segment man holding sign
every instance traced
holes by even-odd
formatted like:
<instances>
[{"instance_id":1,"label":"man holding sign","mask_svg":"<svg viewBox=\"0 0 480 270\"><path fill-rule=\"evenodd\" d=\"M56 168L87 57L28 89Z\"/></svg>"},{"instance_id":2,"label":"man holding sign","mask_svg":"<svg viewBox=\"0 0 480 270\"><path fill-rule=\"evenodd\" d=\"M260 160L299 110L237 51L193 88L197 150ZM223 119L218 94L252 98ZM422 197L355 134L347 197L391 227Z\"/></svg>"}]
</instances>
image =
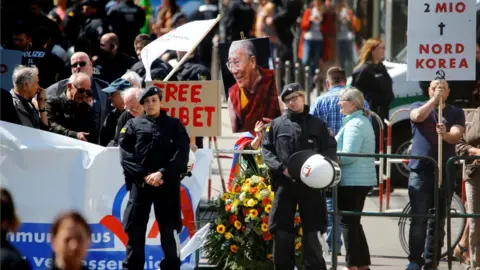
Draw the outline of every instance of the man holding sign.
<instances>
[{"instance_id":1,"label":"man holding sign","mask_svg":"<svg viewBox=\"0 0 480 270\"><path fill-rule=\"evenodd\" d=\"M430 99L426 102L415 102L410 108L410 114L413 142L411 155L429 156L438 161L438 133L442 137L443 150L441 156L444 170L449 158L455 156L455 145L461 140L465 127L465 116L463 110L444 103L450 92L447 82L443 80L434 80L430 82L429 93ZM446 209L446 199L451 198L452 194L443 194L439 199L440 209L434 209L434 192L439 192L434 189L435 173L435 165L425 160L412 159L409 164L410 171L409 184L409 196L413 214L428 215L433 208L436 214L440 215L440 240L445 236L444 228ZM434 240L436 224L434 219L428 219L428 226L425 218L413 217L409 234L409 263L406 270L420 270L423 264L425 269L436 269L439 263L441 245L434 251ZM454 191L455 182L451 182L450 192ZM442 114L438 110L438 105L442 104ZM442 120L438 117L443 114Z\"/></svg>"}]
</instances>

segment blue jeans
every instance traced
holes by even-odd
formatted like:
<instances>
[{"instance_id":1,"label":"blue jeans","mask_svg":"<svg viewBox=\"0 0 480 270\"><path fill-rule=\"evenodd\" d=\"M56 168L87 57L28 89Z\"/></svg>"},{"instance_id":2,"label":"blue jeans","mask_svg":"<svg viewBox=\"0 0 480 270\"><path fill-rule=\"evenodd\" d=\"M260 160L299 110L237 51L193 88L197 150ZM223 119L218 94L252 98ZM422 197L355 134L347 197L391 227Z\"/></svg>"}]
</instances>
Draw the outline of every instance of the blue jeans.
<instances>
[{"instance_id":1,"label":"blue jeans","mask_svg":"<svg viewBox=\"0 0 480 270\"><path fill-rule=\"evenodd\" d=\"M313 85L313 78L315 74L315 71L318 67L319 62L322 55L323 45L323 40L304 40L303 47L303 54L302 61L304 66L308 65L310 69L310 70L311 81Z\"/></svg>"},{"instance_id":2,"label":"blue jeans","mask_svg":"<svg viewBox=\"0 0 480 270\"><path fill-rule=\"evenodd\" d=\"M332 228L333 222L332 217L333 216L329 215L328 216L327 239L326 240L328 245L331 251L332 241L333 236L332 233ZM338 218L337 221L336 227L338 228L336 232L337 234L337 244L336 246L337 252L340 252L341 248L343 244L341 237L341 230L339 226L338 225ZM333 205L332 198L330 197L326 197L327 210L333 212Z\"/></svg>"},{"instance_id":3,"label":"blue jeans","mask_svg":"<svg viewBox=\"0 0 480 270\"><path fill-rule=\"evenodd\" d=\"M446 212L446 202L450 207L455 183L452 183L451 194L445 194L445 192L440 192L439 201L439 209L435 212L440 215L439 234L440 240L436 251L438 260L434 261L434 249L435 223L435 219L416 217L412 218L409 235L409 261L417 263L420 266L424 265L426 269L434 268L438 266L445 233L444 229ZM434 177L433 172L424 170L422 171L416 171L412 170L410 173L408 190L412 214L424 214L435 213L434 202L434 188Z\"/></svg>"}]
</instances>

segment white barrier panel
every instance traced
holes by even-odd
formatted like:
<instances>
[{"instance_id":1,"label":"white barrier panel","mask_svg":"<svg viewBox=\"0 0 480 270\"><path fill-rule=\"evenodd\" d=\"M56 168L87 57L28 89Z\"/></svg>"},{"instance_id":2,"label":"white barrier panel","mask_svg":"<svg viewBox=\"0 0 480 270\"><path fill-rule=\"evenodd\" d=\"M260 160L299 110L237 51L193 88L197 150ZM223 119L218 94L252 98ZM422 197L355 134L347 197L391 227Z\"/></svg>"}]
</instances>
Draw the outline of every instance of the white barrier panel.
<instances>
[{"instance_id":1,"label":"white barrier panel","mask_svg":"<svg viewBox=\"0 0 480 270\"><path fill-rule=\"evenodd\" d=\"M43 269L51 267L50 229L52 221L59 212L69 210L76 210L83 214L89 223L92 230L92 243L85 263L91 269L121 269L125 253L126 236L122 229L121 222L128 197L120 164L118 148L106 148L63 136L0 121L0 175L1 185L9 189L13 196L22 225L17 233L8 235L8 239L14 244L29 261L34 269ZM195 232L195 213L208 177L213 155L211 150L200 149L195 153L196 159L191 176L182 181L181 194L183 226L179 236L183 248ZM152 211L147 229L146 254L146 269L158 269L163 255L160 245L160 236ZM182 261L182 269L193 269L195 264L194 256L190 255Z\"/></svg>"}]
</instances>

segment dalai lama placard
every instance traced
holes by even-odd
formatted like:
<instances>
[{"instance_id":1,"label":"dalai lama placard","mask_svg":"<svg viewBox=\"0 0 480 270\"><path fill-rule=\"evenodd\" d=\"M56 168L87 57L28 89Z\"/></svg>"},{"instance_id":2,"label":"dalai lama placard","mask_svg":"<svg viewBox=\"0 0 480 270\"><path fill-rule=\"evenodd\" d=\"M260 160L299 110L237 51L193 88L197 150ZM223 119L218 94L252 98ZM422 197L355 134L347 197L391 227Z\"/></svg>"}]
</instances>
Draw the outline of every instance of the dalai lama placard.
<instances>
[{"instance_id":1,"label":"dalai lama placard","mask_svg":"<svg viewBox=\"0 0 480 270\"><path fill-rule=\"evenodd\" d=\"M260 121L264 118L273 119L281 115L280 110L278 94L276 87L274 70L269 67L270 57L271 59L269 40L267 38L233 41L235 42L220 44L219 48L220 58L222 65L222 77L226 94L228 98L228 110L233 133L255 130L254 129L256 121Z\"/></svg>"}]
</instances>

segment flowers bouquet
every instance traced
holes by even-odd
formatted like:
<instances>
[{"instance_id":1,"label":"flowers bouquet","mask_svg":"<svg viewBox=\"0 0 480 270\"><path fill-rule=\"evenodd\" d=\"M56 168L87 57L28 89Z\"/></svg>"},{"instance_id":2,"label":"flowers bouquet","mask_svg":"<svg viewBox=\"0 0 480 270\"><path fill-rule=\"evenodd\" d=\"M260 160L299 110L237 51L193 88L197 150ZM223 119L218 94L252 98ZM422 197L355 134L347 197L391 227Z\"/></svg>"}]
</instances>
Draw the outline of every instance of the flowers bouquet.
<instances>
[{"instance_id":1,"label":"flowers bouquet","mask_svg":"<svg viewBox=\"0 0 480 270\"><path fill-rule=\"evenodd\" d=\"M204 249L210 264L217 265L217 269L243 270L248 269L273 269L272 256L273 243L272 235L268 229L268 221L274 197L269 181L268 168L264 165L259 165L257 170L243 170L242 176L235 178L232 184L232 190L223 194L213 202L217 213L216 219L212 223ZM302 230L298 210L294 220L297 236L295 242L297 266L303 266L303 253L301 240Z\"/></svg>"}]
</instances>

